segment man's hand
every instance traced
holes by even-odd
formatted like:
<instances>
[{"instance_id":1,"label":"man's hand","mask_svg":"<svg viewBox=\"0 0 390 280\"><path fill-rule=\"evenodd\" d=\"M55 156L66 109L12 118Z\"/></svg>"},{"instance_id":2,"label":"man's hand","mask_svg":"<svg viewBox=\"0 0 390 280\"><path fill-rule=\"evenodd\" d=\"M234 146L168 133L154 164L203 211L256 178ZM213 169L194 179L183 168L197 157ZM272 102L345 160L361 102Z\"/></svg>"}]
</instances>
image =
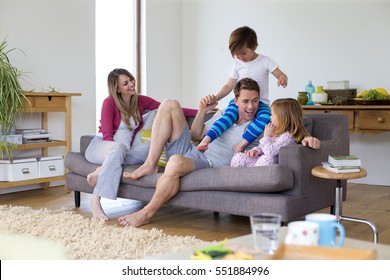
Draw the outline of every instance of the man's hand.
<instances>
[{"instance_id":1,"label":"man's hand","mask_svg":"<svg viewBox=\"0 0 390 280\"><path fill-rule=\"evenodd\" d=\"M303 146L307 146L314 149L319 149L320 147L320 140L314 137L310 136L305 136L301 143L302 143Z\"/></svg>"},{"instance_id":2,"label":"man's hand","mask_svg":"<svg viewBox=\"0 0 390 280\"><path fill-rule=\"evenodd\" d=\"M241 141L234 145L233 146L232 148L234 153L235 154L239 152L241 152L245 149L244 148L250 143L244 139L241 139Z\"/></svg>"},{"instance_id":3,"label":"man's hand","mask_svg":"<svg viewBox=\"0 0 390 280\"><path fill-rule=\"evenodd\" d=\"M190 131L191 137L193 141L197 142L202 140L205 133L206 133L204 124L207 113L213 110L217 106L217 102L213 100L215 100L215 96L213 95L207 95L209 96L202 97L199 102L197 115L195 117L192 123ZM202 148L203 149L207 150L207 146ZM211 105L210 102L215 102ZM200 150L201 146L199 149Z\"/></svg>"},{"instance_id":4,"label":"man's hand","mask_svg":"<svg viewBox=\"0 0 390 280\"><path fill-rule=\"evenodd\" d=\"M201 98L199 106L199 110L202 111L210 111L214 109L218 104L216 97L213 95L208 95L202 98Z\"/></svg>"}]
</instances>

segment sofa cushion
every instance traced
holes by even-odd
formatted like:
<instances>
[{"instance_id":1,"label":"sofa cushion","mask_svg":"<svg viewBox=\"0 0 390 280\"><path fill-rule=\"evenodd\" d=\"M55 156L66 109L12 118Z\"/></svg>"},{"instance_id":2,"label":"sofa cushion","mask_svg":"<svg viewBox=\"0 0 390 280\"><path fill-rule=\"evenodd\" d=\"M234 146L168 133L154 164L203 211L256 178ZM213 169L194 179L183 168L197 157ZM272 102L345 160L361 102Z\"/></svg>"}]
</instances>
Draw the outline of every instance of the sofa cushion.
<instances>
[{"instance_id":1,"label":"sofa cushion","mask_svg":"<svg viewBox=\"0 0 390 280\"><path fill-rule=\"evenodd\" d=\"M293 187L294 181L294 177L291 170L281 165L274 165L270 166L254 167L249 168L223 167L202 169L188 174L181 178L181 186L180 191L198 191L203 190L224 191L247 192L279 192L289 190ZM159 173L141 178L138 180L131 180L122 178L123 183L131 184L145 188L154 188L158 179L162 174ZM135 166L127 166L123 169L130 172L134 170Z\"/></svg>"},{"instance_id":2,"label":"sofa cushion","mask_svg":"<svg viewBox=\"0 0 390 280\"><path fill-rule=\"evenodd\" d=\"M135 135L133 143L133 146L137 146L142 144L142 132L146 130L149 131L151 131L154 120L157 113L157 110L153 110L148 112L143 115L143 122L144 120L143 128Z\"/></svg>"},{"instance_id":3,"label":"sofa cushion","mask_svg":"<svg viewBox=\"0 0 390 280\"><path fill-rule=\"evenodd\" d=\"M288 190L293 187L294 179L292 171L285 166L277 165L270 165L272 166L252 167L239 168L235 167L223 167L202 169L188 174L181 179L181 191L215 190L245 192L279 192ZM65 166L75 173L85 177L90 173L94 171L98 166L87 161L84 156L79 153L73 152L69 152L65 160ZM163 173L159 173L141 178L138 180L130 180L122 177L122 183L135 185L140 187L149 188L154 188L158 179ZM140 166L138 165L124 166L124 171L131 172Z\"/></svg>"},{"instance_id":4,"label":"sofa cushion","mask_svg":"<svg viewBox=\"0 0 390 280\"><path fill-rule=\"evenodd\" d=\"M270 165L272 166L250 167L240 168L227 166L223 167L202 169L188 174L181 179L181 191L209 190L224 191L247 192L278 192L288 190L292 188L294 183L294 179L293 172L284 166L278 165Z\"/></svg>"}]
</instances>

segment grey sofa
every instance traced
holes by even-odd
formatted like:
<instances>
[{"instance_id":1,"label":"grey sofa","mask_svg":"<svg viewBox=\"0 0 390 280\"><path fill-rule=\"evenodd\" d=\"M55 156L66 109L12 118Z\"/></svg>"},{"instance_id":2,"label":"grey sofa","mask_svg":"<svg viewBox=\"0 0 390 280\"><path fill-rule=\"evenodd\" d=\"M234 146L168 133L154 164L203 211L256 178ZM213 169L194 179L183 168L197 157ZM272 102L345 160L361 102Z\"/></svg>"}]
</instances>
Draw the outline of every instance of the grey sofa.
<instances>
[{"instance_id":1,"label":"grey sofa","mask_svg":"<svg viewBox=\"0 0 390 280\"><path fill-rule=\"evenodd\" d=\"M320 165L322 161L326 161L329 154L349 154L349 135L347 119L344 115L330 114L313 114L304 116L305 125L311 135L321 139L321 148L317 151L299 144L286 146L281 149L279 157L279 164L270 166L246 168L222 167L199 170L182 177L180 192L166 204L244 216L248 216L254 213L265 212L280 213L284 223L300 218L309 213L333 206L336 180L319 179L311 175L311 168ZM75 201L76 207L80 207L80 192L91 193L92 189L87 185L86 175L95 170L97 166L88 162L84 157L84 153L93 136L85 135L80 138L80 152L71 152L66 155L65 166L70 170L66 175L67 189L75 191ZM154 193L156 181L162 173L157 173L140 179L136 181L122 178L119 190L118 197L148 202ZM139 166L123 166L124 171L131 171ZM344 192L344 200L346 197L346 192Z\"/></svg>"}]
</instances>

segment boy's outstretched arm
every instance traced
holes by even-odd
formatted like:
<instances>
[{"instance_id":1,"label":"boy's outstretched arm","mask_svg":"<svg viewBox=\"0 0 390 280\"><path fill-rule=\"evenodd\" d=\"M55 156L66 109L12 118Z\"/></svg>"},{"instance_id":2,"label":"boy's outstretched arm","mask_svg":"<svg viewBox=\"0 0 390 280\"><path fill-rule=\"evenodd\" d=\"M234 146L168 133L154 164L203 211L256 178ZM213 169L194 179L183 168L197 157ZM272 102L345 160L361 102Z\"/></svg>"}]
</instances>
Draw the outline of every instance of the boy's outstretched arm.
<instances>
[{"instance_id":1,"label":"boy's outstretched arm","mask_svg":"<svg viewBox=\"0 0 390 280\"><path fill-rule=\"evenodd\" d=\"M277 81L277 85L280 86L282 86L284 88L287 86L288 82L288 78L286 74L282 72L279 68L277 68L271 73L276 77Z\"/></svg>"},{"instance_id":2,"label":"boy's outstretched arm","mask_svg":"<svg viewBox=\"0 0 390 280\"><path fill-rule=\"evenodd\" d=\"M233 89L237 79L229 78L226 84L221 88L219 92L215 95L217 100L218 101L222 99L228 95Z\"/></svg>"},{"instance_id":3,"label":"boy's outstretched arm","mask_svg":"<svg viewBox=\"0 0 390 280\"><path fill-rule=\"evenodd\" d=\"M210 142L221 136L223 132L224 132L234 124L237 120L239 115L237 106L234 102L234 100L231 100L223 115L217 120L216 120L210 128L206 133L206 135L210 138Z\"/></svg>"}]
</instances>

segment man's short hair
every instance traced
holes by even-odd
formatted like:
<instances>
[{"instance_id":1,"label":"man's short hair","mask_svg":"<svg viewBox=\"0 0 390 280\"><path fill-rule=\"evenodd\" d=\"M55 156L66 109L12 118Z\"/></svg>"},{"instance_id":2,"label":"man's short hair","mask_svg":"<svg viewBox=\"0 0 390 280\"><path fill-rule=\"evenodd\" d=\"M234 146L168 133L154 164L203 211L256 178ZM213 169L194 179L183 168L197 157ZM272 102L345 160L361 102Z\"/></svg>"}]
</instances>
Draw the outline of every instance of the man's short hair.
<instances>
[{"instance_id":1,"label":"man's short hair","mask_svg":"<svg viewBox=\"0 0 390 280\"><path fill-rule=\"evenodd\" d=\"M259 95L260 97L260 89L258 83L254 80L250 78L244 78L240 80L239 80L236 84L233 91L236 98L238 98L240 95L240 91L243 89L248 90L252 90L256 91Z\"/></svg>"}]
</instances>

